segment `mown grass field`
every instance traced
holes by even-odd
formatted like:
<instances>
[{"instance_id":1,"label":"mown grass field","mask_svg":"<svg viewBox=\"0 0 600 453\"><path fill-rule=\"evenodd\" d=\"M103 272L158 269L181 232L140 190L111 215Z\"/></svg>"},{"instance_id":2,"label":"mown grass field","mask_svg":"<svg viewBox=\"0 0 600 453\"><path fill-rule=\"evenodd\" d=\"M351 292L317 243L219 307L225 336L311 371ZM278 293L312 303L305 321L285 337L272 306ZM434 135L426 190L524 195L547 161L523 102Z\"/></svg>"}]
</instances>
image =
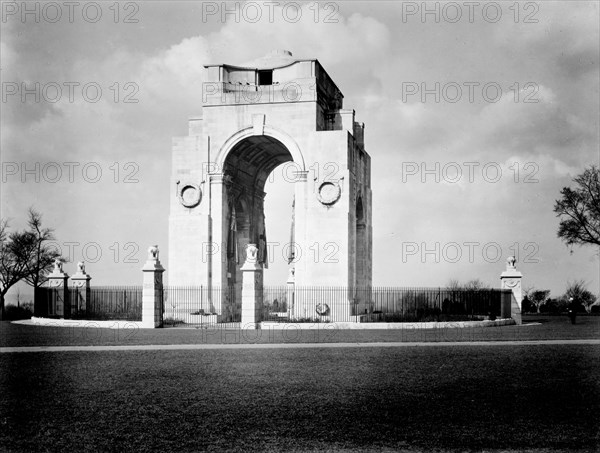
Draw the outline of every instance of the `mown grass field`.
<instances>
[{"instance_id":1,"label":"mown grass field","mask_svg":"<svg viewBox=\"0 0 600 453\"><path fill-rule=\"evenodd\" d=\"M286 331L276 330L249 331L217 328L197 329L168 328L160 329L137 329L75 328L31 326L0 322L0 347L60 345L176 344L289 343L364 342L466 341L493 341L530 340L600 338L600 316L578 316L576 325L571 325L567 316L549 316L529 315L523 317L525 323L535 323L536 325L466 328L422 329L409 328L394 330L340 330L331 325L321 325L318 329L298 331L291 329Z\"/></svg>"},{"instance_id":2,"label":"mown grass field","mask_svg":"<svg viewBox=\"0 0 600 453\"><path fill-rule=\"evenodd\" d=\"M482 346L383 348L295 349L167 351L0 353L0 449L7 451L357 451L598 451L600 444L600 347L588 345L522 345L514 346ZM547 327L556 333L561 331L562 321L551 319L540 326L520 327L524 330ZM574 327L584 334L595 327L583 323Z\"/></svg>"}]
</instances>

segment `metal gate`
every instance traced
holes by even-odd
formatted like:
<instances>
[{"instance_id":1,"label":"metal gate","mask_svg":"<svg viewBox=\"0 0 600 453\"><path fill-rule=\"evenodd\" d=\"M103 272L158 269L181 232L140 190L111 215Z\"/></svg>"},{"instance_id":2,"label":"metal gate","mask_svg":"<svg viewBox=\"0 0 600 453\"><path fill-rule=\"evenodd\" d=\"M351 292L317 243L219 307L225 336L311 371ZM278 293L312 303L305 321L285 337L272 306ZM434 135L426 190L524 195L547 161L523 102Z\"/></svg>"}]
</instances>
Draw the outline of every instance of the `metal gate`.
<instances>
[{"instance_id":1,"label":"metal gate","mask_svg":"<svg viewBox=\"0 0 600 453\"><path fill-rule=\"evenodd\" d=\"M233 286L222 288L210 288L202 286L198 287L190 286L165 286L163 290L163 304L164 309L163 324L166 327L191 326L195 327L225 322L239 322L241 318L241 300L236 300L236 292Z\"/></svg>"}]
</instances>

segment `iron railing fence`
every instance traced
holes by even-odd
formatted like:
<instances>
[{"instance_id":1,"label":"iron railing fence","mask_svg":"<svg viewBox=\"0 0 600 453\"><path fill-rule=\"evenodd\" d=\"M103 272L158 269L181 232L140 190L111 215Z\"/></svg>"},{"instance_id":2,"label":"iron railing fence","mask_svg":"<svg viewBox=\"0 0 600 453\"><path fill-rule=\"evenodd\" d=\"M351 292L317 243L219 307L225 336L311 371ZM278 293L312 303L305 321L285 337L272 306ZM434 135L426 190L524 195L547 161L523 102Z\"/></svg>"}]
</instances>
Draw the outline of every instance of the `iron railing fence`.
<instances>
[{"instance_id":1,"label":"iron railing fence","mask_svg":"<svg viewBox=\"0 0 600 453\"><path fill-rule=\"evenodd\" d=\"M292 307L288 305L288 286L263 286L260 297L263 302L261 316L261 320L266 321L289 321L289 314L288 309ZM293 291L290 291L289 297L293 299Z\"/></svg>"},{"instance_id":2,"label":"iron railing fence","mask_svg":"<svg viewBox=\"0 0 600 453\"><path fill-rule=\"evenodd\" d=\"M510 316L511 290L490 289L472 290L442 288L356 287L305 287L293 286L264 286L259 290L258 299L263 301L257 312L260 321L291 322L412 322L474 320ZM34 312L36 316L60 317L79 319L102 319L142 321L142 286L124 286L120 287L93 287L84 294L85 288L69 287L67 291L61 288L42 287L35 290ZM199 325L241 321L241 285L226 287L187 286L165 286L161 291L164 321L164 325Z\"/></svg>"},{"instance_id":3,"label":"iron railing fence","mask_svg":"<svg viewBox=\"0 0 600 453\"><path fill-rule=\"evenodd\" d=\"M57 317L69 319L112 320L142 321L142 286L124 286L94 287L90 288L69 286L65 289L60 287L38 287L34 293L34 315L44 317Z\"/></svg>"},{"instance_id":4,"label":"iron railing fence","mask_svg":"<svg viewBox=\"0 0 600 453\"><path fill-rule=\"evenodd\" d=\"M187 325L198 325L213 324L219 322L239 322L241 318L241 293L236 301L236 290L235 286L223 287L191 286L165 286L163 291L164 315L164 324L168 326Z\"/></svg>"},{"instance_id":5,"label":"iron railing fence","mask_svg":"<svg viewBox=\"0 0 600 453\"><path fill-rule=\"evenodd\" d=\"M138 321L142 320L142 286L122 286L120 287L93 287L89 289L89 293L86 304L82 307L83 296L84 288L74 287L70 288L71 313L82 319L104 319L117 320Z\"/></svg>"},{"instance_id":6,"label":"iron railing fence","mask_svg":"<svg viewBox=\"0 0 600 453\"><path fill-rule=\"evenodd\" d=\"M57 288L49 287L38 287L34 289L34 316L41 317L65 317L65 303L64 292L59 292ZM67 317L70 317L70 313L67 312Z\"/></svg>"},{"instance_id":7,"label":"iron railing fence","mask_svg":"<svg viewBox=\"0 0 600 453\"><path fill-rule=\"evenodd\" d=\"M493 319L500 316L503 298L511 295L510 290L489 289L473 290L461 290L442 288L355 287L302 287L296 286L293 291L285 287L264 287L263 292L263 320L284 322L289 321L312 322L407 322L476 320L488 318Z\"/></svg>"},{"instance_id":8,"label":"iron railing fence","mask_svg":"<svg viewBox=\"0 0 600 453\"><path fill-rule=\"evenodd\" d=\"M506 291L495 289L480 289L476 290L440 288L409 288L377 287L370 291L374 317L368 317L365 321L442 321L483 319L484 317L495 318L501 316L502 298Z\"/></svg>"}]
</instances>

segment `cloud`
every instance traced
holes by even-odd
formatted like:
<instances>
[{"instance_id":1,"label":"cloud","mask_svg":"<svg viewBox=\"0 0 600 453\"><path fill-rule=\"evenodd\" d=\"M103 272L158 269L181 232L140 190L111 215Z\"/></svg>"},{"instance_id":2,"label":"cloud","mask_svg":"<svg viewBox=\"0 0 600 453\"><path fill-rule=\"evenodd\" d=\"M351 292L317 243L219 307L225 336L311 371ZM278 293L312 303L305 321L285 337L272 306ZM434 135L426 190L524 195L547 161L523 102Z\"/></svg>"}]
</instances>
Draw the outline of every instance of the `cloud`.
<instances>
[{"instance_id":1,"label":"cloud","mask_svg":"<svg viewBox=\"0 0 600 453\"><path fill-rule=\"evenodd\" d=\"M28 163L58 161L99 162L105 173L100 184L23 184L13 179L2 186L2 216L23 217L25 207L35 202L47 215L62 240L96 241L105 245L137 241L142 251L152 242L166 249L171 137L187 134L187 118L201 113L204 65L214 63L242 64L276 49L289 49L297 58L318 58L345 95L345 108L356 108L357 120L366 122L366 147L372 158L376 282L396 284L439 284L446 272L469 276L483 270L464 263L448 268L411 266L397 261L403 241L495 240L503 244L538 240L547 262L558 262L564 250L557 246L552 204L561 187L597 156L598 98L598 7L596 3L576 4L540 3L537 24L515 23L509 15L498 23L398 23L400 10L391 3L371 5L342 2L332 24L323 20L332 11L320 3L315 23L315 4L304 4L299 22L283 21L283 10L276 7L272 23L265 13L257 23L229 18L226 23L206 24L198 16L200 9L175 3L169 17L185 19L185 34L144 24L163 24L166 7L144 4L142 21L135 29L105 24L45 24L14 24L4 29L1 45L3 80L21 81L98 83L103 89L102 99L95 103L86 102L79 91L75 101L27 103L12 100L2 105L2 159ZM432 83L497 82L504 93L496 104L482 100L452 103L402 99L402 82ZM418 176L402 181L402 163L425 163L428 168L453 162L467 162L498 163L504 172L501 181L467 180L422 183ZM138 281L138 268L121 273L114 263L102 261L90 267L102 270L95 281L122 278L124 282ZM113 163L119 163L121 181L128 161L138 164L137 184L114 183ZM547 282L554 271L547 266L538 271L532 264L531 276ZM521 102L533 88L524 89L526 82L533 82L539 103ZM521 180L533 170L528 163L536 163L538 183L524 184ZM517 162L520 182L516 184L510 166ZM281 208L287 219L290 204L283 198ZM519 82L519 103L510 87ZM138 103L124 103L124 96L131 93ZM114 102L114 84L118 82L119 102ZM582 268L569 261L569 271ZM287 223L281 237L290 235ZM495 280L497 267L490 273Z\"/></svg>"},{"instance_id":2,"label":"cloud","mask_svg":"<svg viewBox=\"0 0 600 453\"><path fill-rule=\"evenodd\" d=\"M147 59L141 63L139 72L137 76L143 89L144 102L151 103L153 107L163 106L180 110L199 110L202 98L202 84L204 76L204 65L211 61L211 55L208 41L200 35L195 37L188 38L153 57Z\"/></svg>"},{"instance_id":3,"label":"cloud","mask_svg":"<svg viewBox=\"0 0 600 453\"><path fill-rule=\"evenodd\" d=\"M268 14L263 14L260 21L253 23L246 21L229 21L217 32L210 34L208 38L215 57L220 60L212 63L224 62L241 63L260 57L272 49L277 48L291 50L296 58L318 58L328 68L334 68L340 65L345 66L352 61L353 72L368 73L373 70L386 54L390 45L390 34L386 25L374 18L355 13L346 18L341 14L330 17L331 23L324 20L332 12L319 4L318 14L315 9L316 4L305 4L302 8L301 18L296 22L285 20L269 20ZM273 17L286 17L283 8L275 7Z\"/></svg>"}]
</instances>

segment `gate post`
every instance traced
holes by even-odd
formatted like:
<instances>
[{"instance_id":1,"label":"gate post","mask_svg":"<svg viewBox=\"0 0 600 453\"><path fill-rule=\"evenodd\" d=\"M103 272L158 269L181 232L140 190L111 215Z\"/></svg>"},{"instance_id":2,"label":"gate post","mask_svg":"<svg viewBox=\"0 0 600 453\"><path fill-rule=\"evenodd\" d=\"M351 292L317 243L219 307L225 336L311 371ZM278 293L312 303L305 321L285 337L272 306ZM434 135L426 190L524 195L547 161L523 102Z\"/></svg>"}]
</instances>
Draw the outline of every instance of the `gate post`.
<instances>
[{"instance_id":1,"label":"gate post","mask_svg":"<svg viewBox=\"0 0 600 453\"><path fill-rule=\"evenodd\" d=\"M56 299L51 296L49 302L51 305L48 309L48 316L58 316L62 318L69 317L70 315L70 307L68 295L69 295L68 288L68 279L69 277L67 273L63 272L61 260L55 259L54 264L54 268L48 276L48 283L50 288L56 288Z\"/></svg>"},{"instance_id":2,"label":"gate post","mask_svg":"<svg viewBox=\"0 0 600 453\"><path fill-rule=\"evenodd\" d=\"M77 271L71 278L72 286L77 289L74 293L77 300L72 302L76 302L75 309L78 311L86 312L88 308L88 302L90 298L90 282L91 278L85 271L85 266L84 262L78 262L77 267Z\"/></svg>"},{"instance_id":3,"label":"gate post","mask_svg":"<svg viewBox=\"0 0 600 453\"><path fill-rule=\"evenodd\" d=\"M287 307L288 320L290 321L294 318L295 295L295 268L291 267L289 271L289 275L287 281L287 291L286 295Z\"/></svg>"},{"instance_id":4,"label":"gate post","mask_svg":"<svg viewBox=\"0 0 600 453\"><path fill-rule=\"evenodd\" d=\"M519 324L521 324L521 304L523 299L521 282L522 278L522 273L516 270L515 264L517 259L513 256L507 257L507 263L506 270L501 275L501 289L510 289L512 292L511 304L510 309L504 303L501 309L501 316L505 317L509 315ZM516 303L512 303L513 298Z\"/></svg>"},{"instance_id":5,"label":"gate post","mask_svg":"<svg viewBox=\"0 0 600 453\"><path fill-rule=\"evenodd\" d=\"M143 328L152 328L161 327L163 322L163 290L162 275L165 270L160 263L158 245L149 247L147 260L142 269L143 273L142 312L142 324Z\"/></svg>"},{"instance_id":6,"label":"gate post","mask_svg":"<svg viewBox=\"0 0 600 453\"><path fill-rule=\"evenodd\" d=\"M262 265L258 263L257 256L258 249L256 244L247 244L246 249L246 260L244 264L241 268L242 274L242 306L241 329L256 329L257 325L260 321L260 314L262 306L263 286L262 272L263 273Z\"/></svg>"}]
</instances>

